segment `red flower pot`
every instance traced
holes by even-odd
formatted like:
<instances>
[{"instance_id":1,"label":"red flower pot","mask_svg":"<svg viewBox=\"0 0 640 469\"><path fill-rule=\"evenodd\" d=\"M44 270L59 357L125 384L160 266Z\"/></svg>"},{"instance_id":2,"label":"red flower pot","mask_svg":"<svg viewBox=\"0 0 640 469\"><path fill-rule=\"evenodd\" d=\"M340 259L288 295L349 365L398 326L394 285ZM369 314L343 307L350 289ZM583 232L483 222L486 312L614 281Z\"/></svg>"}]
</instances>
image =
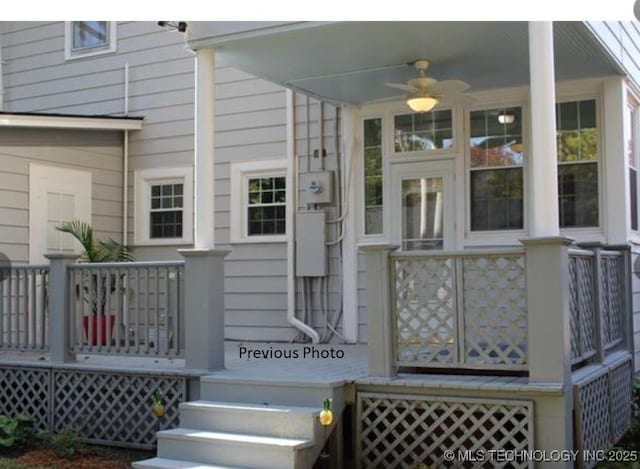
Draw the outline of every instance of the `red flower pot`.
<instances>
[{"instance_id":1,"label":"red flower pot","mask_svg":"<svg viewBox=\"0 0 640 469\"><path fill-rule=\"evenodd\" d=\"M111 338L108 334L109 330L113 334L116 316L114 315L93 315L91 316L84 316L83 319L84 331L90 346L103 345L107 345ZM100 337L98 335L100 331Z\"/></svg>"}]
</instances>

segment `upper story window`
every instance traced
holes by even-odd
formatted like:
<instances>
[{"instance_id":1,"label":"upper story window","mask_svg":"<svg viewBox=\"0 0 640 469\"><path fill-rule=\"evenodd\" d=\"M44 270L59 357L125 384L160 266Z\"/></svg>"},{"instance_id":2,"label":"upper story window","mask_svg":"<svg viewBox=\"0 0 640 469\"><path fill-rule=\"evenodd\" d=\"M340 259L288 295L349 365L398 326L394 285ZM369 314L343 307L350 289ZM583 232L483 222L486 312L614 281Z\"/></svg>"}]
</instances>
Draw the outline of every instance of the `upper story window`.
<instances>
[{"instance_id":1,"label":"upper story window","mask_svg":"<svg viewBox=\"0 0 640 469\"><path fill-rule=\"evenodd\" d=\"M425 113L402 114L394 116L394 150L396 153L447 149L453 146L452 110L439 110Z\"/></svg>"},{"instance_id":2,"label":"upper story window","mask_svg":"<svg viewBox=\"0 0 640 469\"><path fill-rule=\"evenodd\" d=\"M65 55L66 59L70 59L112 52L116 51L116 29L115 22L101 21L71 21L65 23Z\"/></svg>"},{"instance_id":3,"label":"upper story window","mask_svg":"<svg viewBox=\"0 0 640 469\"><path fill-rule=\"evenodd\" d=\"M558 172L559 221L560 227L595 227L599 225L598 166L598 137L595 99L565 102L556 104Z\"/></svg>"},{"instance_id":4,"label":"upper story window","mask_svg":"<svg viewBox=\"0 0 640 469\"><path fill-rule=\"evenodd\" d=\"M470 116L470 223L471 231L522 229L524 216L523 209L523 175L524 149L522 131L522 111L520 107L471 111Z\"/></svg>"}]
</instances>

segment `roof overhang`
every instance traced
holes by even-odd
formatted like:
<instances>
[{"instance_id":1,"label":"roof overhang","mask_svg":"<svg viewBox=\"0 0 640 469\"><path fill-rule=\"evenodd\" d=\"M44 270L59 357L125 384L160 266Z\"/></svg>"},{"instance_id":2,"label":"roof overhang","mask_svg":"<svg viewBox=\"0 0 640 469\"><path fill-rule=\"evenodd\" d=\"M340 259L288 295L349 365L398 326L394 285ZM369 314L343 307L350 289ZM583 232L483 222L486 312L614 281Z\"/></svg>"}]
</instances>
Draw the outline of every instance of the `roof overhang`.
<instances>
[{"instance_id":1,"label":"roof overhang","mask_svg":"<svg viewBox=\"0 0 640 469\"><path fill-rule=\"evenodd\" d=\"M371 101L400 94L384 84L388 82L405 82L417 74L410 63L422 57L432 62L427 74L439 80L458 79L469 82L472 91L529 85L529 60L528 25L527 21L475 22L390 22L189 22L188 46L194 49L214 47L217 63L234 67L256 76L329 102L361 105ZM622 71L583 22L554 22L554 40L556 77L559 81L619 75Z\"/></svg>"},{"instance_id":2,"label":"roof overhang","mask_svg":"<svg viewBox=\"0 0 640 469\"><path fill-rule=\"evenodd\" d=\"M12 113L0 112L0 127L27 128L79 129L109 131L141 130L143 122L143 117L88 116L38 113Z\"/></svg>"}]
</instances>

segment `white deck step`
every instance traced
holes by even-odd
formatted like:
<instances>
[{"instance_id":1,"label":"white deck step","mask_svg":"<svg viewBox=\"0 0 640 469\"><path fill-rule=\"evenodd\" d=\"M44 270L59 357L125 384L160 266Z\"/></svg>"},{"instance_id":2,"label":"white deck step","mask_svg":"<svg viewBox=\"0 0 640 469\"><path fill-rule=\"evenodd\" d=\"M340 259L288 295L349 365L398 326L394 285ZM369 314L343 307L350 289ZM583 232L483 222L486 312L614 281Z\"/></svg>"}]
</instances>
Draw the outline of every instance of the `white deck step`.
<instances>
[{"instance_id":1,"label":"white deck step","mask_svg":"<svg viewBox=\"0 0 640 469\"><path fill-rule=\"evenodd\" d=\"M206 431L186 428L171 429L157 433L158 441L158 457L172 459L183 459L187 454L189 459L200 463L250 467L265 469L279 469L303 467L298 461L305 459L304 450L314 448L314 441L307 439L279 438L267 436Z\"/></svg>"},{"instance_id":2,"label":"white deck step","mask_svg":"<svg viewBox=\"0 0 640 469\"><path fill-rule=\"evenodd\" d=\"M322 403L325 398L333 398L334 410L342 411L344 399L343 392L344 382L329 383L325 382L314 382L293 380L270 380L262 378L250 378L227 375L223 373L202 376L200 380L201 392L201 399L218 402L229 402L291 406L322 407Z\"/></svg>"},{"instance_id":3,"label":"white deck step","mask_svg":"<svg viewBox=\"0 0 640 469\"><path fill-rule=\"evenodd\" d=\"M204 401L193 401L180 404L180 421L182 427L209 431L259 435L284 438L292 438L313 440L321 430L317 417L321 407L295 407L271 405Z\"/></svg>"},{"instance_id":4,"label":"white deck step","mask_svg":"<svg viewBox=\"0 0 640 469\"><path fill-rule=\"evenodd\" d=\"M236 467L227 466L211 465L182 460L170 459L157 457L133 463L132 466L135 469L248 469L250 468L235 466Z\"/></svg>"}]
</instances>

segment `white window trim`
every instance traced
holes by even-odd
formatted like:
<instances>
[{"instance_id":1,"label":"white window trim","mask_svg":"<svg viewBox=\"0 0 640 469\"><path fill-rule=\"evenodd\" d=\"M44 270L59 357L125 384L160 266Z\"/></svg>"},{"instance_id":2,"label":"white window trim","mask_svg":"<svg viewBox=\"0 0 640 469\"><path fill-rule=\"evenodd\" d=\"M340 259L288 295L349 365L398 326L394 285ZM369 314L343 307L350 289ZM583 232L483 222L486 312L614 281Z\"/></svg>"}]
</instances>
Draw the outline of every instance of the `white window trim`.
<instances>
[{"instance_id":1,"label":"white window trim","mask_svg":"<svg viewBox=\"0 0 640 469\"><path fill-rule=\"evenodd\" d=\"M96 56L106 54L117 52L117 22L113 21L108 22L109 36L109 41L108 46L99 48L89 49L85 51L72 51L72 25L73 21L65 21L65 36L64 40L65 54L65 60L72 60Z\"/></svg>"},{"instance_id":2,"label":"white window trim","mask_svg":"<svg viewBox=\"0 0 640 469\"><path fill-rule=\"evenodd\" d=\"M286 208L292 201L291 182L288 176L286 159L276 159L247 162L232 163L230 170L231 179L230 222L230 243L263 243L286 242L289 229L290 220L287 218L285 235L268 235L248 236L247 231L247 221L248 179L258 177L286 177Z\"/></svg>"},{"instance_id":3,"label":"white window trim","mask_svg":"<svg viewBox=\"0 0 640 469\"><path fill-rule=\"evenodd\" d=\"M193 168L189 167L159 168L135 171L134 182L134 240L136 245L184 245L193 243ZM175 184L177 180L182 180L183 185L183 236L179 238L150 238L150 188L152 184L161 184L170 181Z\"/></svg>"}]
</instances>

